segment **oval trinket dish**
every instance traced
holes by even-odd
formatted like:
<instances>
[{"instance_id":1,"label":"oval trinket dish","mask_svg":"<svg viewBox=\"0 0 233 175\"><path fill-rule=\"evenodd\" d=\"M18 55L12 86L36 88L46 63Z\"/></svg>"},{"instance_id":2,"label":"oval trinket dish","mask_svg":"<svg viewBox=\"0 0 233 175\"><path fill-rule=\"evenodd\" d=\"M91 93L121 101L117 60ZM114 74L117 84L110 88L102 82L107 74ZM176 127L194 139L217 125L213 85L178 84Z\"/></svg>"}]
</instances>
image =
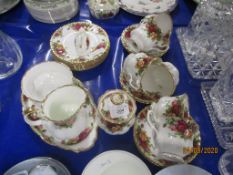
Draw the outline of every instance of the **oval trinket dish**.
<instances>
[{"instance_id":1,"label":"oval trinket dish","mask_svg":"<svg viewBox=\"0 0 233 175\"><path fill-rule=\"evenodd\" d=\"M90 22L74 22L63 26L54 32L52 36L50 41L50 45L54 59L67 65L73 70L80 71L87 70L95 67L102 63L108 55L110 48L110 43L108 35L103 28L94 24Z\"/></svg>"}]
</instances>

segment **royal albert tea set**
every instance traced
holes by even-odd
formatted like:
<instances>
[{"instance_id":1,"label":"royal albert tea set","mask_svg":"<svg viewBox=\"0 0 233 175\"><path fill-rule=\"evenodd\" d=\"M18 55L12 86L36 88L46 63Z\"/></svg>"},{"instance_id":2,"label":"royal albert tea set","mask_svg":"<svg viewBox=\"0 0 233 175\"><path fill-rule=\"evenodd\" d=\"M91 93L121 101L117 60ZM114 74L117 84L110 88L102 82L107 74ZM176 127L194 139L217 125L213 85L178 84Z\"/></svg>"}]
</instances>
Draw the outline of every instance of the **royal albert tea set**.
<instances>
[{"instance_id":1,"label":"royal albert tea set","mask_svg":"<svg viewBox=\"0 0 233 175\"><path fill-rule=\"evenodd\" d=\"M170 38L172 30L172 20L170 16L164 12L160 14L150 14L142 19L140 23L128 27L122 32L121 39L123 47L130 53L125 59L121 71L119 80L123 90L118 89L108 90L99 98L97 108L90 93L78 79L74 77L71 70L78 71L88 70L97 66L103 62L107 57L110 49L110 41L107 32L101 27L94 24L89 21L79 22L74 22L63 26L56 30L51 37L50 41L51 53L56 61L48 61L35 65L26 72L21 82L22 88L22 94L21 98L24 120L32 129L36 133L47 143L64 149L73 151L78 153L89 149L94 145L97 138L97 130L98 126L110 135L118 135L125 134L133 126L133 137L137 148L144 157L157 166L167 166L176 163L190 163L197 155L193 153L186 153L183 151L185 147L200 147L201 141L199 127L189 113L188 95L172 96L179 82L179 72L175 66L169 62L163 62L160 57L168 51L170 43ZM119 5L125 4L124 8L132 7L136 13L137 8L130 5L129 1L123 0L118 3L115 1L99 0L89 0L88 2L92 15L100 19L111 17L115 15L119 9ZM137 105L135 101L150 105L146 107L136 116ZM110 12L98 10L101 5L107 5L106 9L112 9ZM175 6L176 1L170 0L165 1L171 8ZM144 8L149 13L153 13L149 7ZM161 4L165 12L165 5ZM94 4L99 2L98 7ZM142 11L141 15L144 15L144 11Z\"/></svg>"}]
</instances>

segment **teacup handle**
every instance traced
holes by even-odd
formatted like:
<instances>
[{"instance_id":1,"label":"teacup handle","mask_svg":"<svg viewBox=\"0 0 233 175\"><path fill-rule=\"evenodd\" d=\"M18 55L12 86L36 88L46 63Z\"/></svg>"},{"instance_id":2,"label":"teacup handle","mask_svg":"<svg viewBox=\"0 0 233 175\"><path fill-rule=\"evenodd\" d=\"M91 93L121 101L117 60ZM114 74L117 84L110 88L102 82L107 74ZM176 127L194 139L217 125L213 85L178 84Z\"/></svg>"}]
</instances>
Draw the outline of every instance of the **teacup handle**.
<instances>
[{"instance_id":1,"label":"teacup handle","mask_svg":"<svg viewBox=\"0 0 233 175\"><path fill-rule=\"evenodd\" d=\"M29 119L28 120L28 116L29 114L25 115L24 116L24 120L28 125L32 126L36 126L43 125L44 121L40 119L36 120L37 121L33 121Z\"/></svg>"},{"instance_id":2,"label":"teacup handle","mask_svg":"<svg viewBox=\"0 0 233 175\"><path fill-rule=\"evenodd\" d=\"M166 153L162 152L164 153L159 153L159 156L160 154L163 158L164 157L168 158L168 160L173 161L175 162L184 164L185 162L183 158L175 154L170 153Z\"/></svg>"},{"instance_id":3,"label":"teacup handle","mask_svg":"<svg viewBox=\"0 0 233 175\"><path fill-rule=\"evenodd\" d=\"M153 116L153 112L152 111L148 111L146 119L147 119L147 122L150 128L152 128L157 134L158 130L158 125L154 119Z\"/></svg>"},{"instance_id":4,"label":"teacup handle","mask_svg":"<svg viewBox=\"0 0 233 175\"><path fill-rule=\"evenodd\" d=\"M140 84L140 80L136 80L136 84L132 83L133 79L132 75L129 75L130 80L129 78L129 80L130 84L133 88L137 90L139 87L138 83L139 84Z\"/></svg>"}]
</instances>

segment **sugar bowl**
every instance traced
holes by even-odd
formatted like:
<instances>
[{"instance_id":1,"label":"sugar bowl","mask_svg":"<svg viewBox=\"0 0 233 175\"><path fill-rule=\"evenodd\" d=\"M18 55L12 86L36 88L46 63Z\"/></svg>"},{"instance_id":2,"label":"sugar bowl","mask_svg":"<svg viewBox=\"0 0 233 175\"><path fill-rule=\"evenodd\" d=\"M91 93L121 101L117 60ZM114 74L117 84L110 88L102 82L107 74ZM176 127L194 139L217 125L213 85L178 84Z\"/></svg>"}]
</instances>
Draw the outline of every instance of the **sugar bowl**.
<instances>
[{"instance_id":1,"label":"sugar bowl","mask_svg":"<svg viewBox=\"0 0 233 175\"><path fill-rule=\"evenodd\" d=\"M119 11L120 7L119 2L119 0L88 0L88 3L90 11L92 15L93 16L98 19L106 19L114 17Z\"/></svg>"},{"instance_id":2,"label":"sugar bowl","mask_svg":"<svg viewBox=\"0 0 233 175\"><path fill-rule=\"evenodd\" d=\"M135 120L136 106L134 99L126 92L121 90L111 90L109 91L108 91L103 95L99 98L98 107L99 112L100 114L98 123L101 128L107 133L111 135L118 135L126 133L134 123Z\"/></svg>"}]
</instances>

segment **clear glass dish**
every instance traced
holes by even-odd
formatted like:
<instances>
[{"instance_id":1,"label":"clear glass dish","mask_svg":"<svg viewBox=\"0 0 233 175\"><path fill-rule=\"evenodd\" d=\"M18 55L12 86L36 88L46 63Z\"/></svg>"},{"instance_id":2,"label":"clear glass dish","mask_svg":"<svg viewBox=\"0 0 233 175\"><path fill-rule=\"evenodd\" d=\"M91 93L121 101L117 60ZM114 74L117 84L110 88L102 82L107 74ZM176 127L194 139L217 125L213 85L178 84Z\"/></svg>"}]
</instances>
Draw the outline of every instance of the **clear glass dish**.
<instances>
[{"instance_id":1,"label":"clear glass dish","mask_svg":"<svg viewBox=\"0 0 233 175\"><path fill-rule=\"evenodd\" d=\"M1 31L0 32L0 79L4 79L12 75L18 71L22 64L23 59L20 47L19 46L15 40Z\"/></svg>"},{"instance_id":2,"label":"clear glass dish","mask_svg":"<svg viewBox=\"0 0 233 175\"><path fill-rule=\"evenodd\" d=\"M218 79L219 76L222 70L224 70L228 64L233 58L233 38L233 23L232 19L233 11L233 0L203 0L197 8L188 27L182 27L177 29L177 35L180 42L188 69L193 78L202 79Z\"/></svg>"},{"instance_id":3,"label":"clear glass dish","mask_svg":"<svg viewBox=\"0 0 233 175\"><path fill-rule=\"evenodd\" d=\"M213 126L217 137L218 142L222 148L223 147L224 149L228 149L233 147L233 122L226 122L219 120L218 114L212 103L212 100L210 96L210 92L215 83L216 82L205 82L201 84L201 92L211 120Z\"/></svg>"},{"instance_id":4,"label":"clear glass dish","mask_svg":"<svg viewBox=\"0 0 233 175\"><path fill-rule=\"evenodd\" d=\"M229 150L227 151L221 156L218 167L219 169L220 174L223 175L233 175L233 150Z\"/></svg>"}]
</instances>

